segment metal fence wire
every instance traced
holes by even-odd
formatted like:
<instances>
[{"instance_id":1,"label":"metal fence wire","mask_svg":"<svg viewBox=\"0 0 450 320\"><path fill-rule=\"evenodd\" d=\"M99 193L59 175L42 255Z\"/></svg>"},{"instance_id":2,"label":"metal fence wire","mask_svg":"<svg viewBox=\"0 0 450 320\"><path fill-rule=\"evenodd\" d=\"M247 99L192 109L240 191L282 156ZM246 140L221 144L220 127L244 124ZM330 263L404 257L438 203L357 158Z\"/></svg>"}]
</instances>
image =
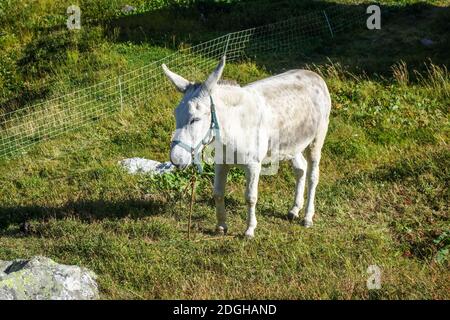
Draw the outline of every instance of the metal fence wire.
<instances>
[{"instance_id":1,"label":"metal fence wire","mask_svg":"<svg viewBox=\"0 0 450 320\"><path fill-rule=\"evenodd\" d=\"M5 158L26 152L29 148L37 143L54 138L69 131L79 129L84 126L121 110L124 105L131 105L141 101L146 101L168 89L169 84L163 75L161 64L165 63L173 70L187 76L197 74L205 74L212 70L221 56L226 55L229 62L238 61L261 54L300 50L308 41L331 40L337 34L354 27L363 28L366 15L364 8L357 7L352 9L334 6L324 10L311 12L306 15L263 26L230 33L206 42L187 48L182 49L164 58L119 76L43 102L0 115L0 158Z\"/></svg>"}]
</instances>

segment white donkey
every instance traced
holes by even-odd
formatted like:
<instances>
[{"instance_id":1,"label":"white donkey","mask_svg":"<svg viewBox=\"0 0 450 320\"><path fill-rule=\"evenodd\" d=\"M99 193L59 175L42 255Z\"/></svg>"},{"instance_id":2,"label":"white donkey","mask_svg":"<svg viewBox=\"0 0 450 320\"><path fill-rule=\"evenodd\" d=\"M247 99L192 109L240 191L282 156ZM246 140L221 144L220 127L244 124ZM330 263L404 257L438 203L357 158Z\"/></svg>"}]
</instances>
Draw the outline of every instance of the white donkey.
<instances>
[{"instance_id":1,"label":"white donkey","mask_svg":"<svg viewBox=\"0 0 450 320\"><path fill-rule=\"evenodd\" d=\"M318 183L321 152L328 126L331 103L329 92L323 79L315 73L307 70L293 70L252 83L244 87L219 83L225 64L224 56L218 66L203 84L199 84L191 82L169 70L166 66L162 65L164 71L169 79L184 96L175 111L176 129L171 146L170 157L173 164L180 168L184 168L193 163L199 164L199 155L204 147L215 140L216 152L214 195L218 222L217 231L225 234L227 230L224 197L227 174L231 166L236 165L244 168L247 180L245 195L248 211L246 237L253 237L257 223L255 212L257 197L258 180L265 160L269 158L273 161L291 160L296 174L296 186L294 203L288 214L290 221L298 216L299 211L303 206L306 175L308 179L308 193L304 225L309 228L313 224L315 191ZM227 154L225 162L217 157L223 150ZM232 150L231 157L226 150ZM235 162L234 157L243 160Z\"/></svg>"}]
</instances>

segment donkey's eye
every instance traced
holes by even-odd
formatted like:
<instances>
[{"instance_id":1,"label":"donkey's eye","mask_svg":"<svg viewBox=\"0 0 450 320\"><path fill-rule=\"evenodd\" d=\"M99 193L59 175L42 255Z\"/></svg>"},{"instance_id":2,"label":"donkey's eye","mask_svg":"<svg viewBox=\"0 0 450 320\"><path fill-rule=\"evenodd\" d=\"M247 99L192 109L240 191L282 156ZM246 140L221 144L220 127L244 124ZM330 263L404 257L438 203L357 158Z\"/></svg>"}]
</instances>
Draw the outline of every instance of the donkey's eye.
<instances>
[{"instance_id":1,"label":"donkey's eye","mask_svg":"<svg viewBox=\"0 0 450 320\"><path fill-rule=\"evenodd\" d=\"M193 118L190 122L190 124L192 124L196 122L202 120L199 118Z\"/></svg>"}]
</instances>

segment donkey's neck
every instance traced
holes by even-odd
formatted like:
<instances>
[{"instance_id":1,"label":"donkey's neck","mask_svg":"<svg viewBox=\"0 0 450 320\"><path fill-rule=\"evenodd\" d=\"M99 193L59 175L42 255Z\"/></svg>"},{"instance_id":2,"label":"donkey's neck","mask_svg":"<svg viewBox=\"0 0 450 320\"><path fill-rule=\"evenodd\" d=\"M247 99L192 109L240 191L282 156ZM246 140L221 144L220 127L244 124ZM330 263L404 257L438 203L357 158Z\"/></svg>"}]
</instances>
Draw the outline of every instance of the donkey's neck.
<instances>
[{"instance_id":1,"label":"donkey's neck","mask_svg":"<svg viewBox=\"0 0 450 320\"><path fill-rule=\"evenodd\" d=\"M264 111L262 107L258 96L253 92L241 87L228 85L221 85L216 88L212 94L216 109L217 116L220 128L221 136L225 145L237 139L241 140L250 134L252 134L261 127L261 120Z\"/></svg>"}]
</instances>

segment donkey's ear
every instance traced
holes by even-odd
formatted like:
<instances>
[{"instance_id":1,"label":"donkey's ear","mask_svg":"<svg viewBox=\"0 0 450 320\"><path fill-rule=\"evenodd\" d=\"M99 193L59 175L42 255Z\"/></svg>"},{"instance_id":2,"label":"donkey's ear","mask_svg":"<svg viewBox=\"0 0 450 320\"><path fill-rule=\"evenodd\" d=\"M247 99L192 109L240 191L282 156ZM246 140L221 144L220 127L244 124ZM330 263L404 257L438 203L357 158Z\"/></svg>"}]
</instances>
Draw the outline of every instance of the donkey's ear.
<instances>
[{"instance_id":1,"label":"donkey's ear","mask_svg":"<svg viewBox=\"0 0 450 320\"><path fill-rule=\"evenodd\" d=\"M226 56L224 55L216 68L210 75L203 85L204 89L205 89L209 92L211 92L214 88L220 79L222 75L225 65L226 60Z\"/></svg>"},{"instance_id":2,"label":"donkey's ear","mask_svg":"<svg viewBox=\"0 0 450 320\"><path fill-rule=\"evenodd\" d=\"M184 93L190 85L191 83L187 80L181 76L169 70L169 68L164 64L162 64L163 71L170 81L174 84L178 91Z\"/></svg>"}]
</instances>

